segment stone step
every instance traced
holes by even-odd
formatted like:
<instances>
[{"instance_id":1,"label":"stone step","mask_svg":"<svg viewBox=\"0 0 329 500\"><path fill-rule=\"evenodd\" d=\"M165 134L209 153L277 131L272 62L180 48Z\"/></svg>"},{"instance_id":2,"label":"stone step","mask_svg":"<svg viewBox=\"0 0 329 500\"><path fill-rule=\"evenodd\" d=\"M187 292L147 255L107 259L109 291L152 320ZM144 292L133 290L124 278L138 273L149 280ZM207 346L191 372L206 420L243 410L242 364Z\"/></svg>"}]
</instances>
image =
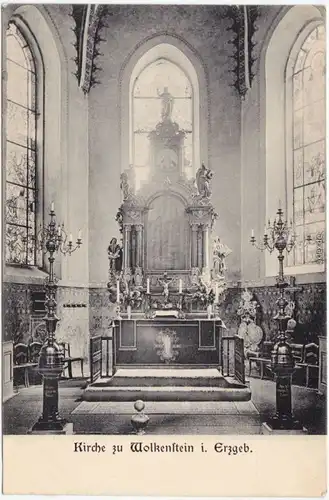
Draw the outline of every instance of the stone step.
<instances>
[{"instance_id":1,"label":"stone step","mask_svg":"<svg viewBox=\"0 0 329 500\"><path fill-rule=\"evenodd\" d=\"M188 369L159 369L147 368L145 369L118 369L113 377L99 379L85 389L82 399L86 401L135 401L139 399L147 401L249 401L251 397L250 388L233 379L222 376L218 369L214 368Z\"/></svg>"},{"instance_id":2,"label":"stone step","mask_svg":"<svg viewBox=\"0 0 329 500\"><path fill-rule=\"evenodd\" d=\"M211 435L261 434L261 421L259 413L251 401L244 402L163 402L146 402L144 411L150 418L146 431L146 435L168 435L172 434L181 435L205 434ZM71 416L76 434L133 434L131 423L131 416L135 413L133 402L88 402L84 401L72 412Z\"/></svg>"},{"instance_id":3,"label":"stone step","mask_svg":"<svg viewBox=\"0 0 329 500\"><path fill-rule=\"evenodd\" d=\"M95 387L91 385L85 389L82 399L85 401L135 401L139 399L146 401L249 401L251 398L251 392L248 387L234 388L202 387L177 387L173 386L169 387L156 386L148 387L132 386L126 387L113 387L109 386Z\"/></svg>"}]
</instances>

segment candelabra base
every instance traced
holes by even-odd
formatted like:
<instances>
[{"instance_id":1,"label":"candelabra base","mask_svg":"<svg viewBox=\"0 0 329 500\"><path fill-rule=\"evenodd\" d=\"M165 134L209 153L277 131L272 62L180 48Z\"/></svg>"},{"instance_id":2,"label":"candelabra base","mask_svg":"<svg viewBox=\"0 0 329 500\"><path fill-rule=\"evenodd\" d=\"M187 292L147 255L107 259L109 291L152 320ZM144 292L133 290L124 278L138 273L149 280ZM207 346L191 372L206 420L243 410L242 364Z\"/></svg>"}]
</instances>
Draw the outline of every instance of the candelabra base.
<instances>
[{"instance_id":1,"label":"candelabra base","mask_svg":"<svg viewBox=\"0 0 329 500\"><path fill-rule=\"evenodd\" d=\"M28 432L28 434L33 435L72 435L74 434L73 427L73 423L67 423L63 420L63 425L59 425L57 429L51 428L45 429L43 425L39 425L38 421Z\"/></svg>"},{"instance_id":2,"label":"candelabra base","mask_svg":"<svg viewBox=\"0 0 329 500\"><path fill-rule=\"evenodd\" d=\"M262 434L265 435L304 435L308 434L308 430L297 421L294 421L294 425L281 426L277 423L275 419L270 419L269 421L262 424Z\"/></svg>"}]
</instances>

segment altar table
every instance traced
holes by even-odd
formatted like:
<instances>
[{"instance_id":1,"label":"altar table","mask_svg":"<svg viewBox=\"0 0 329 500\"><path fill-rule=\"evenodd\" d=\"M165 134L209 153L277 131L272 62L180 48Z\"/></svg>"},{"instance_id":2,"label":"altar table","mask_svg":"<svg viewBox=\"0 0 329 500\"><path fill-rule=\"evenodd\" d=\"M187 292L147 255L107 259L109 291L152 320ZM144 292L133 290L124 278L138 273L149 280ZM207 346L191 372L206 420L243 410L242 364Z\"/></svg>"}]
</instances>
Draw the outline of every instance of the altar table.
<instances>
[{"instance_id":1,"label":"altar table","mask_svg":"<svg viewBox=\"0 0 329 500\"><path fill-rule=\"evenodd\" d=\"M220 346L222 331L221 322L216 320L196 319L156 318L158 319L125 319L116 321L114 340L113 363L116 368L125 367L171 367L220 367Z\"/></svg>"}]
</instances>

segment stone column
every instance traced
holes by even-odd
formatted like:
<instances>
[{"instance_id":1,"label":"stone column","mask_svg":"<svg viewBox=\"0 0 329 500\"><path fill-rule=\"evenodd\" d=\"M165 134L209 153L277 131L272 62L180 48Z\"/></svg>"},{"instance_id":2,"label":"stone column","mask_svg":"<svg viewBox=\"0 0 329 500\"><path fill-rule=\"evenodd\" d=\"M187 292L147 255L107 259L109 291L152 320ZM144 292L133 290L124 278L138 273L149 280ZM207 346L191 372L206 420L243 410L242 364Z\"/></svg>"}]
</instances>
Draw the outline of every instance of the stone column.
<instances>
[{"instance_id":1,"label":"stone column","mask_svg":"<svg viewBox=\"0 0 329 500\"><path fill-rule=\"evenodd\" d=\"M202 245L203 239L202 226L198 226L197 229L197 266L201 271L202 269L203 262L202 253L202 249L203 251Z\"/></svg>"},{"instance_id":2,"label":"stone column","mask_svg":"<svg viewBox=\"0 0 329 500\"><path fill-rule=\"evenodd\" d=\"M209 229L207 225L204 225L203 228L203 267L204 269L208 269L209 267Z\"/></svg>"},{"instance_id":3,"label":"stone column","mask_svg":"<svg viewBox=\"0 0 329 500\"><path fill-rule=\"evenodd\" d=\"M143 225L139 224L135 226L136 232L136 266L143 267Z\"/></svg>"},{"instance_id":4,"label":"stone column","mask_svg":"<svg viewBox=\"0 0 329 500\"><path fill-rule=\"evenodd\" d=\"M198 266L197 262L198 260L198 247L197 249L198 241L197 243L198 237L198 227L196 224L192 224L191 227L191 267L194 268Z\"/></svg>"},{"instance_id":5,"label":"stone column","mask_svg":"<svg viewBox=\"0 0 329 500\"><path fill-rule=\"evenodd\" d=\"M136 255L137 251L136 246L136 230L134 226L131 229L131 238L130 236L131 242L131 267L134 269L137 263L136 262Z\"/></svg>"},{"instance_id":6,"label":"stone column","mask_svg":"<svg viewBox=\"0 0 329 500\"><path fill-rule=\"evenodd\" d=\"M131 226L129 225L124 225L124 242L123 240L124 246L124 263L123 268L126 269L130 268L130 253L131 249L130 240Z\"/></svg>"}]
</instances>

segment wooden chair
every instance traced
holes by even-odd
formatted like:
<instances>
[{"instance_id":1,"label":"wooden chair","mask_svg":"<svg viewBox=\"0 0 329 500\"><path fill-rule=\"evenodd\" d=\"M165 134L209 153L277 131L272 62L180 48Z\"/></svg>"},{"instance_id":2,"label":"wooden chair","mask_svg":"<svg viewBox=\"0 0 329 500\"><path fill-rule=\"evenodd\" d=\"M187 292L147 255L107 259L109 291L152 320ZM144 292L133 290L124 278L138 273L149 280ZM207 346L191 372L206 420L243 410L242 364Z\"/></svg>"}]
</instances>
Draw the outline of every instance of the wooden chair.
<instances>
[{"instance_id":1,"label":"wooden chair","mask_svg":"<svg viewBox=\"0 0 329 500\"><path fill-rule=\"evenodd\" d=\"M29 362L36 363L38 363L39 359L40 350L41 350L43 344L40 342L36 341L32 341L28 346L28 356Z\"/></svg>"},{"instance_id":2,"label":"wooden chair","mask_svg":"<svg viewBox=\"0 0 329 500\"><path fill-rule=\"evenodd\" d=\"M264 341L260 346L260 350L257 356L251 356L248 358L249 364L249 375L250 377L252 367L252 363L254 363L256 367L260 367L260 378L263 379L266 372L267 367L271 364L271 352L273 348L274 343L269 341Z\"/></svg>"},{"instance_id":3,"label":"wooden chair","mask_svg":"<svg viewBox=\"0 0 329 500\"><path fill-rule=\"evenodd\" d=\"M22 343L18 343L14 345L14 364L18 366L19 365L23 365L27 363L28 363L28 347L26 344Z\"/></svg>"},{"instance_id":4,"label":"wooden chair","mask_svg":"<svg viewBox=\"0 0 329 500\"><path fill-rule=\"evenodd\" d=\"M72 369L72 363L76 362L80 363L82 379L84 377L84 373L83 368L84 358L82 357L72 357L71 355L70 348L70 344L66 342L63 342L59 344L62 349L62 350L64 357L64 366L63 371L67 369L68 371L68 376L70 379L73 378Z\"/></svg>"},{"instance_id":5,"label":"wooden chair","mask_svg":"<svg viewBox=\"0 0 329 500\"><path fill-rule=\"evenodd\" d=\"M301 362L303 361L304 349L304 345L302 344L291 343L290 346L292 350L292 354L295 362L296 364Z\"/></svg>"},{"instance_id":6,"label":"wooden chair","mask_svg":"<svg viewBox=\"0 0 329 500\"><path fill-rule=\"evenodd\" d=\"M38 384L42 383L42 377L40 373L38 373L37 367L39 363L39 359L40 351L42 347L42 342L36 341L32 341L28 346L28 353L29 362L32 363L36 363L37 365L32 371L32 375L33 375L32 379L34 384Z\"/></svg>"},{"instance_id":7,"label":"wooden chair","mask_svg":"<svg viewBox=\"0 0 329 500\"><path fill-rule=\"evenodd\" d=\"M304 348L304 353L302 361L296 363L296 366L305 370L306 383L306 387L309 387L311 378L310 375L312 371L316 373L316 380L318 380L319 370L319 346L313 342L308 344Z\"/></svg>"},{"instance_id":8,"label":"wooden chair","mask_svg":"<svg viewBox=\"0 0 329 500\"><path fill-rule=\"evenodd\" d=\"M36 362L29 362L29 349L27 344L19 343L14 346L14 364L13 368L14 372L14 383L16 386L18 385L17 376L15 381L15 373L19 373L19 372L23 371L24 375L24 383L25 387L29 387L29 373L31 369L36 367L39 364Z\"/></svg>"}]
</instances>

